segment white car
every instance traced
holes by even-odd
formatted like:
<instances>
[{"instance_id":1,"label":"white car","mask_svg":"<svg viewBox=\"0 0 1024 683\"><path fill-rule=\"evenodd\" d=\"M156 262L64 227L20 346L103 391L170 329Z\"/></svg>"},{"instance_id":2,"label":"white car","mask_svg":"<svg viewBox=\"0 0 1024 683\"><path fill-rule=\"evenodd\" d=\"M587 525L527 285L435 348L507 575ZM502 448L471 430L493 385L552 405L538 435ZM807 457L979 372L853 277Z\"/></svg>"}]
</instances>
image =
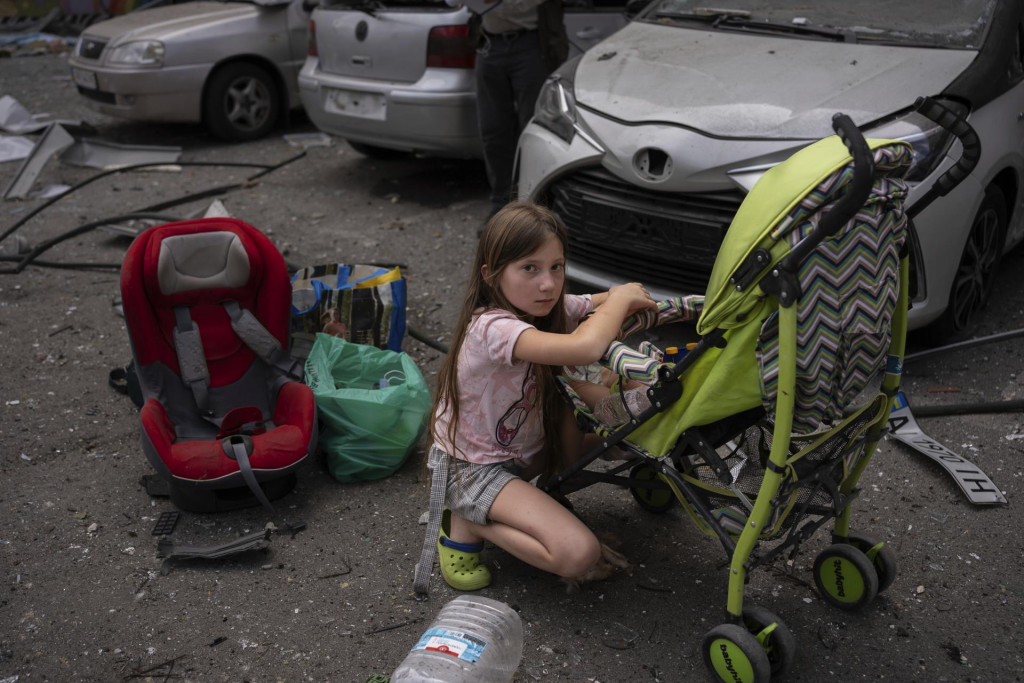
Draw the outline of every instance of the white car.
<instances>
[{"instance_id":1,"label":"white car","mask_svg":"<svg viewBox=\"0 0 1024 683\"><path fill-rule=\"evenodd\" d=\"M478 129L474 78L475 48L468 39L468 9L450 6L442 0L327 0L312 12L310 52L297 80L305 112L320 130L346 139L356 150L371 156L383 157L411 153L460 158L482 158ZM571 55L580 53L626 24L625 0L564 0L565 18Z\"/></svg>"},{"instance_id":2,"label":"white car","mask_svg":"<svg viewBox=\"0 0 1024 683\"><path fill-rule=\"evenodd\" d=\"M829 135L832 113L848 114L867 136L910 140L916 151L909 207L959 155L960 143L910 110L917 96L931 96L964 115L980 136L982 152L978 168L948 196L939 199L917 216L912 234L911 329L926 328L934 341L966 335L989 294L1001 255L1024 238L1024 4L1018 0L963 0L946 4L915 0L903 3L773 0L731 0L715 10L687 0L655 0L625 28L556 72L541 92L534 118L520 138L518 195L551 206L570 226L569 278L597 287L637 279L661 295L703 292L722 238L745 194L766 170L816 139Z\"/></svg>"},{"instance_id":3,"label":"white car","mask_svg":"<svg viewBox=\"0 0 1024 683\"><path fill-rule=\"evenodd\" d=\"M92 108L111 116L146 121L203 123L213 134L231 141L253 140L269 133L289 109L300 106L295 79L306 54L310 6L307 0L254 0L250 1L198 1L140 10L86 27L69 59L73 81Z\"/></svg>"}]
</instances>

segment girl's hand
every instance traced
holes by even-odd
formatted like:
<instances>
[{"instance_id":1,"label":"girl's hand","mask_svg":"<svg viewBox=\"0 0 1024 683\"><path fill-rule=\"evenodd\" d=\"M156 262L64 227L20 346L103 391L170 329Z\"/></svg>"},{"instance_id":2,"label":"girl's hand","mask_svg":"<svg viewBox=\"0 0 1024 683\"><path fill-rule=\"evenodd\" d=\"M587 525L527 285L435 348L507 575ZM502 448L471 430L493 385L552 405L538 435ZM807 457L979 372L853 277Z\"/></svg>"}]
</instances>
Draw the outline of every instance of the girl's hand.
<instances>
[{"instance_id":1,"label":"girl's hand","mask_svg":"<svg viewBox=\"0 0 1024 683\"><path fill-rule=\"evenodd\" d=\"M613 286L608 292L609 298L623 299L626 303L630 314L634 313L641 310L650 310L657 311L657 305L643 286L639 283L634 282L621 285Z\"/></svg>"}]
</instances>

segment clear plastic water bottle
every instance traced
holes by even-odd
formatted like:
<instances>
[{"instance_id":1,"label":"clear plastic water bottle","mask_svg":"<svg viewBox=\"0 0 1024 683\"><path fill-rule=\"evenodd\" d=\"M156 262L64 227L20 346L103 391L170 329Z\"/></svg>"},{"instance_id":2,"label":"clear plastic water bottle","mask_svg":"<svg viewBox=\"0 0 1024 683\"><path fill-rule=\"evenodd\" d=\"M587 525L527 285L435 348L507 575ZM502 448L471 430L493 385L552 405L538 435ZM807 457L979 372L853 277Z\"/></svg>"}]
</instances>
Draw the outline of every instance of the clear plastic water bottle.
<instances>
[{"instance_id":1,"label":"clear plastic water bottle","mask_svg":"<svg viewBox=\"0 0 1024 683\"><path fill-rule=\"evenodd\" d=\"M522 657L523 633L520 616L507 605L499 601L477 596L462 595L447 603L404 660L391 676L392 683L510 683Z\"/></svg>"}]
</instances>

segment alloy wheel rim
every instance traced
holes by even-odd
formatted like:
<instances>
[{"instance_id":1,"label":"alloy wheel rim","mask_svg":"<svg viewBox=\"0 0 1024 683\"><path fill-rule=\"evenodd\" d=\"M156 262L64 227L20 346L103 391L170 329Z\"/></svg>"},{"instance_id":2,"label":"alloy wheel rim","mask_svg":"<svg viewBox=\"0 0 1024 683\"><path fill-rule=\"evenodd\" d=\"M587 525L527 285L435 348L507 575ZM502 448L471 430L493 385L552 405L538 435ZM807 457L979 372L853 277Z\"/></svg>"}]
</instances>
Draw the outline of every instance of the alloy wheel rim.
<instances>
[{"instance_id":1,"label":"alloy wheel rim","mask_svg":"<svg viewBox=\"0 0 1024 683\"><path fill-rule=\"evenodd\" d=\"M241 130L250 131L257 129L265 123L270 114L271 100L269 91L263 82L253 77L244 77L234 81L226 92L225 107L228 120L237 128Z\"/></svg>"},{"instance_id":2,"label":"alloy wheel rim","mask_svg":"<svg viewBox=\"0 0 1024 683\"><path fill-rule=\"evenodd\" d=\"M998 245L995 245L999 222L995 209L988 209L979 215L970 233L963 258L958 268L951 304L954 308L954 323L957 330L968 329L975 315L990 291L993 283L994 266L998 258Z\"/></svg>"}]
</instances>

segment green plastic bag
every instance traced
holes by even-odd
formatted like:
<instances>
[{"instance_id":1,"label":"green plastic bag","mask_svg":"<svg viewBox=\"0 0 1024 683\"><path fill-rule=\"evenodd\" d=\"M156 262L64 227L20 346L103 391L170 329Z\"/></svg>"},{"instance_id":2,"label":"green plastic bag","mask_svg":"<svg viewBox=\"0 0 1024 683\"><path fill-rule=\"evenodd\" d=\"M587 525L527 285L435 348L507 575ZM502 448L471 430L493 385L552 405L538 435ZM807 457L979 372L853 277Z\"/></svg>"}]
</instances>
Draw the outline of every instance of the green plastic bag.
<instances>
[{"instance_id":1,"label":"green plastic bag","mask_svg":"<svg viewBox=\"0 0 1024 683\"><path fill-rule=\"evenodd\" d=\"M305 381L312 389L322 423L319 442L326 455L328 469L337 480L344 482L375 480L388 476L400 467L417 442L426 424L431 407L429 391L420 370L408 354L350 342L338 337L318 333L305 365Z\"/></svg>"}]
</instances>

